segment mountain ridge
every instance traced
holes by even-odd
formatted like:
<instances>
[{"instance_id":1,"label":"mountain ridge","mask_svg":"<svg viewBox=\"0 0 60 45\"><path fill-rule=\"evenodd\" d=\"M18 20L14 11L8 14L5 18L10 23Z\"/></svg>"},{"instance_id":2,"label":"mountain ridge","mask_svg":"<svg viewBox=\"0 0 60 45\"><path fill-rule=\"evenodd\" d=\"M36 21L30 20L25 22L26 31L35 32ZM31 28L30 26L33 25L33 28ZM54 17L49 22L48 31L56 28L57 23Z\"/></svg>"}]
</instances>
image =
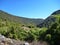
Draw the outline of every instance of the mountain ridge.
<instances>
[{"instance_id":1,"label":"mountain ridge","mask_svg":"<svg viewBox=\"0 0 60 45\"><path fill-rule=\"evenodd\" d=\"M0 18L1 18L5 19L3 18L8 19L11 21L22 23L25 24L23 23L27 24L32 23L37 25L38 24L42 22L43 22L44 19L36 19L32 18L34 19L30 18L27 18L23 17L15 16L4 11L0 10Z\"/></svg>"}]
</instances>

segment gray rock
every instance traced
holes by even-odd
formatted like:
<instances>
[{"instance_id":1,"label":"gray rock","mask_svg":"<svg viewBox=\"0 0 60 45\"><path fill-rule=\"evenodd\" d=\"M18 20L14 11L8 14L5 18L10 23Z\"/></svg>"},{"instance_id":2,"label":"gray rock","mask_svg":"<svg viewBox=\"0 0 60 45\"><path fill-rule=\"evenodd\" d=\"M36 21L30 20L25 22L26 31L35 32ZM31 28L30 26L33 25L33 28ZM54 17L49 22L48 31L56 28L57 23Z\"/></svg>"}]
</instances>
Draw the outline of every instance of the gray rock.
<instances>
[{"instance_id":1,"label":"gray rock","mask_svg":"<svg viewBox=\"0 0 60 45\"><path fill-rule=\"evenodd\" d=\"M29 45L28 41L27 43L26 41L24 45Z\"/></svg>"}]
</instances>

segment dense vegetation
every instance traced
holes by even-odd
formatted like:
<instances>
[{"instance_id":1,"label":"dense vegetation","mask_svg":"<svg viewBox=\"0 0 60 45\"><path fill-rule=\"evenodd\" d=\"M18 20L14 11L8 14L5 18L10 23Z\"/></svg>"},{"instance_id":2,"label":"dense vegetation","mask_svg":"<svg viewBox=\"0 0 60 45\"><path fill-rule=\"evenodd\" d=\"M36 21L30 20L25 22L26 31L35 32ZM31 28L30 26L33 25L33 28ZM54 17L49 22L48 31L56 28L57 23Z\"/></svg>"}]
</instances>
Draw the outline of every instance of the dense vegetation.
<instances>
[{"instance_id":1,"label":"dense vegetation","mask_svg":"<svg viewBox=\"0 0 60 45\"><path fill-rule=\"evenodd\" d=\"M36 40L36 41L39 40L39 36L40 36L40 34L42 34L46 30L46 28L38 28L33 25L25 26L20 24L21 23L11 22L8 20L5 19L5 20L0 19L0 32L1 34L9 38L12 38L12 39L17 39L17 40L20 39L20 40L25 40L25 41L33 41ZM24 28L25 28L25 29ZM41 33L40 33L41 32Z\"/></svg>"},{"instance_id":2,"label":"dense vegetation","mask_svg":"<svg viewBox=\"0 0 60 45\"><path fill-rule=\"evenodd\" d=\"M56 15L51 16L55 18L55 22L54 22L50 25L49 25L48 29L47 27L43 27L41 28L37 27L34 25L30 23L29 25L24 25L20 23L13 21L12 21L8 19L2 18L0 16L0 34L4 35L6 37L18 40L27 41L31 42L34 41L38 41L43 40L41 41L46 41L51 45L60 45L59 41L60 43L60 14L54 14Z\"/></svg>"},{"instance_id":3,"label":"dense vegetation","mask_svg":"<svg viewBox=\"0 0 60 45\"><path fill-rule=\"evenodd\" d=\"M41 39L46 41L50 43L50 45L60 45L60 14L58 15L53 16L56 18L56 22L52 24L52 25L46 32L41 35Z\"/></svg>"}]
</instances>

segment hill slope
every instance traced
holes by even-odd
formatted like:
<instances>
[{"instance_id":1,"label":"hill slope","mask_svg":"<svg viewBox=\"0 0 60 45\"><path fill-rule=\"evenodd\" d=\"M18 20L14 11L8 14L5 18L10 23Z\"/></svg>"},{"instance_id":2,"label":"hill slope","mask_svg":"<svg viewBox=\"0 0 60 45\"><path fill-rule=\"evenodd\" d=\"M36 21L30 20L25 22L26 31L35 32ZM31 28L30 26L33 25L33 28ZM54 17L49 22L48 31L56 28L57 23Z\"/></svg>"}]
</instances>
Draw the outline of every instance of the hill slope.
<instances>
[{"instance_id":1,"label":"hill slope","mask_svg":"<svg viewBox=\"0 0 60 45\"><path fill-rule=\"evenodd\" d=\"M1 17L4 21L6 19L10 21L17 22L23 24L35 24L36 25L44 21L42 20L44 19L34 19L26 18L22 17L14 16L5 12L1 10L0 11L0 19Z\"/></svg>"},{"instance_id":2,"label":"hill slope","mask_svg":"<svg viewBox=\"0 0 60 45\"><path fill-rule=\"evenodd\" d=\"M41 23L38 25L36 26L41 27L45 27L49 28L55 21L56 23L56 18L54 17L55 15L59 16L60 14L60 10L58 10L54 12L48 17Z\"/></svg>"}]
</instances>

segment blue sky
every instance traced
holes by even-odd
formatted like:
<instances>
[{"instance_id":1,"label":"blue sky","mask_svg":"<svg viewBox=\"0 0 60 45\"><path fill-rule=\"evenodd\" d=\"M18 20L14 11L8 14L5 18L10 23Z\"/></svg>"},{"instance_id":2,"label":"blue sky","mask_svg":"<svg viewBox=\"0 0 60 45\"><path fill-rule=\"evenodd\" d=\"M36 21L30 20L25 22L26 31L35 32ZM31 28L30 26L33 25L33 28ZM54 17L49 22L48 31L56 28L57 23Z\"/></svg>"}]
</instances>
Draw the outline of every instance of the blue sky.
<instances>
[{"instance_id":1,"label":"blue sky","mask_svg":"<svg viewBox=\"0 0 60 45\"><path fill-rule=\"evenodd\" d=\"M19 16L30 18L46 18L53 12L60 9L60 0L0 0L0 10L2 10L9 13L14 15Z\"/></svg>"}]
</instances>

